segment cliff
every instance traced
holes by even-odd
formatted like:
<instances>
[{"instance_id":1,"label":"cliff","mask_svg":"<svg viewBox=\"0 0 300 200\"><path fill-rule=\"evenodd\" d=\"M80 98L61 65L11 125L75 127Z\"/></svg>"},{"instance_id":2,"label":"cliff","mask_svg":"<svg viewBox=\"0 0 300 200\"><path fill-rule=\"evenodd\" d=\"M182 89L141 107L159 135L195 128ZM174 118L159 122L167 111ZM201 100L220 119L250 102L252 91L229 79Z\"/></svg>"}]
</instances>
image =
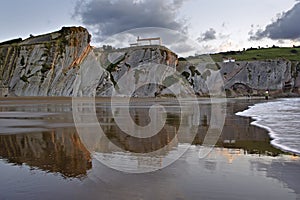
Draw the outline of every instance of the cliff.
<instances>
[{"instance_id":1,"label":"cliff","mask_svg":"<svg viewBox=\"0 0 300 200\"><path fill-rule=\"evenodd\" d=\"M60 31L38 36L31 36L30 38L23 40L20 39L0 44L0 82L2 87L8 88L10 95L25 96L55 96L92 95L92 89L99 86L109 75L102 69L89 67L92 65L97 65L94 54L90 45L90 35L86 29L81 27L63 27ZM89 73L97 75L98 77L82 81L80 76L84 73L89 72L89 70L94 70Z\"/></svg>"},{"instance_id":2,"label":"cliff","mask_svg":"<svg viewBox=\"0 0 300 200\"><path fill-rule=\"evenodd\" d=\"M276 60L249 61L227 62L229 63L219 62L215 63L211 62L205 62L196 64L192 64L185 60L182 60L179 65L184 66L181 70L182 75L185 76L192 86L196 94L203 96L211 95L208 86L210 84L218 84L215 80L215 74L219 74L223 78L223 83L219 83L219 88L220 87L224 88L227 97L246 96L259 96L264 95L265 91L269 90L272 96L300 96L300 61L291 61L284 59L274 59Z\"/></svg>"},{"instance_id":3,"label":"cliff","mask_svg":"<svg viewBox=\"0 0 300 200\"><path fill-rule=\"evenodd\" d=\"M158 64L167 65L175 69L177 62L177 55L170 50L162 46L141 46L110 51L105 51L91 47L90 42L91 36L85 28L79 27L63 27L60 31L38 36L31 36L30 38L23 40L19 38L6 42L0 43L0 77L1 94L6 94L16 96L111 96L114 88L118 88L117 83L122 76L128 71L142 65ZM164 88L157 85L151 85L149 88L146 83L146 87L141 88L134 94L126 94L126 96L153 97L160 93ZM135 83L142 83L148 77L156 77L148 74L156 72L152 70L147 73L136 72L131 79L134 83L128 85L135 85ZM3 91L1 88L7 89Z\"/></svg>"},{"instance_id":4,"label":"cliff","mask_svg":"<svg viewBox=\"0 0 300 200\"><path fill-rule=\"evenodd\" d=\"M0 43L0 95L33 96L109 96L113 95L142 97L200 95L198 96L220 95L220 89L224 89L229 97L249 95L262 95L266 90L270 90L272 96L292 96L299 95L300 77L300 61L283 59L253 60L224 63L220 62L215 63L212 59L196 63L185 59L178 59L177 55L168 48L157 45L151 45L132 47L121 49L96 49L90 46L91 36L85 28L79 27L63 27L60 31L38 36L32 36L24 40L20 38ZM172 71L167 71L163 66L167 66Z\"/></svg>"},{"instance_id":5,"label":"cliff","mask_svg":"<svg viewBox=\"0 0 300 200\"><path fill-rule=\"evenodd\" d=\"M182 79L179 73L176 73L176 68L178 64L178 56L168 48L158 45L144 45L146 46L141 46L105 51L95 50L102 67L106 69L111 75L111 79L116 90L115 95L127 96L144 97L169 96L184 95L189 95L193 94L192 89L189 84L185 84L185 89L176 88L171 91L166 88L177 85ZM184 85L183 81L180 85Z\"/></svg>"},{"instance_id":6,"label":"cliff","mask_svg":"<svg viewBox=\"0 0 300 200\"><path fill-rule=\"evenodd\" d=\"M244 95L250 94L251 95L261 95L267 90L269 90L273 96L294 96L300 94L300 73L300 62L294 61L294 62L282 59L276 59L278 60L257 61L230 63L222 63L220 73L223 74L225 82L225 88L229 96Z\"/></svg>"}]
</instances>

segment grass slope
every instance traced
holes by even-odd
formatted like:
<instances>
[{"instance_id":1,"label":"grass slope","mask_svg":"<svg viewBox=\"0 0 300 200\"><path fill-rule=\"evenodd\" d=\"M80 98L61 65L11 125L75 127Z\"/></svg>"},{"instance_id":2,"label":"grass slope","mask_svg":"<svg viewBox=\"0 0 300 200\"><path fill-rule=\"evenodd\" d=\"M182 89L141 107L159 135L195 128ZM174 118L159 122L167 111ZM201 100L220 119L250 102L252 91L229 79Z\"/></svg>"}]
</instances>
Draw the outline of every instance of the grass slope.
<instances>
[{"instance_id":1,"label":"grass slope","mask_svg":"<svg viewBox=\"0 0 300 200\"><path fill-rule=\"evenodd\" d=\"M222 52L210 55L212 59L216 62L222 62L224 57L225 58L233 58L237 61L246 61L263 60L286 59L292 61L300 61L300 46L296 46L298 47L279 47L263 48L259 49L255 48L251 48L244 51L236 51ZM188 57L187 60L192 63L198 63L201 59L201 55L198 56Z\"/></svg>"}]
</instances>

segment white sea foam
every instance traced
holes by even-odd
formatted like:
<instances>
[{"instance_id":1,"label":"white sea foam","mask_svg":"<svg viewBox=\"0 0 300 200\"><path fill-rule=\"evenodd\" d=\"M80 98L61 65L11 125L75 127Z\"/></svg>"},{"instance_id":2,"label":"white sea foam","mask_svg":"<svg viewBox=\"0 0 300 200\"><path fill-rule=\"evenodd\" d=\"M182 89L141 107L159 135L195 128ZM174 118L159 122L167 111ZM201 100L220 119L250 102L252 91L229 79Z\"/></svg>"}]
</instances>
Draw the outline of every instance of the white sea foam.
<instances>
[{"instance_id":1,"label":"white sea foam","mask_svg":"<svg viewBox=\"0 0 300 200\"><path fill-rule=\"evenodd\" d=\"M236 113L237 115L241 116L252 117L255 121L251 124L267 129L272 139L271 144L283 150L295 153L300 155L300 98L290 98L288 99L280 99L276 101L268 102L264 103L260 103L250 107L246 111Z\"/></svg>"}]
</instances>

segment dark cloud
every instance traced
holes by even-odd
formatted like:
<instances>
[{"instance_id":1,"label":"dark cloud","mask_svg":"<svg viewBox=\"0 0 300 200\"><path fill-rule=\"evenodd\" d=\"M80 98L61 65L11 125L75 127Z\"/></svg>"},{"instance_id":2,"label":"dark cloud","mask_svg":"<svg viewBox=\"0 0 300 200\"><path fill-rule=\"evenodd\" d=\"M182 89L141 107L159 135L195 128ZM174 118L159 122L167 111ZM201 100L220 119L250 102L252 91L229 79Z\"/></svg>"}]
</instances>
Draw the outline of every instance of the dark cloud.
<instances>
[{"instance_id":1,"label":"dark cloud","mask_svg":"<svg viewBox=\"0 0 300 200\"><path fill-rule=\"evenodd\" d=\"M177 14L179 9L186 0L115 0L91 0L87 1L78 1L75 8L74 17L79 19L82 23L90 29L93 33L94 38L99 39L103 39L117 33L136 28L147 27L158 27L167 28L180 31L184 31L186 27L183 21L180 22L177 18Z\"/></svg>"},{"instance_id":2,"label":"dark cloud","mask_svg":"<svg viewBox=\"0 0 300 200\"><path fill-rule=\"evenodd\" d=\"M201 35L197 40L200 42L203 41L207 41L216 39L216 31L212 28L211 28L202 34Z\"/></svg>"},{"instance_id":3,"label":"dark cloud","mask_svg":"<svg viewBox=\"0 0 300 200\"><path fill-rule=\"evenodd\" d=\"M252 40L258 40L264 38L268 38L276 40L285 39L299 39L300 37L300 28L299 24L300 18L300 3L297 3L293 8L285 13L278 15L278 19L276 20L272 23L268 25L267 25L265 29L260 29L255 32L255 34L253 30L249 32L250 38Z\"/></svg>"}]
</instances>

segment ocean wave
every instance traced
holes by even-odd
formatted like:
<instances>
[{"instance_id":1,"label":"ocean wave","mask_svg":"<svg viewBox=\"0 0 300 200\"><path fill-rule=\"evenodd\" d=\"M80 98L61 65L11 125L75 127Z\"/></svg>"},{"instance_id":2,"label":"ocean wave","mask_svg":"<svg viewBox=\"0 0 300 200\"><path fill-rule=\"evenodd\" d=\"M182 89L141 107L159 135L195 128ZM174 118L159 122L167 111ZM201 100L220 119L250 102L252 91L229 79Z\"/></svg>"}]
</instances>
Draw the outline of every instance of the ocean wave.
<instances>
[{"instance_id":1,"label":"ocean wave","mask_svg":"<svg viewBox=\"0 0 300 200\"><path fill-rule=\"evenodd\" d=\"M239 116L250 117L255 120L250 124L266 129L272 139L271 144L278 148L282 149L282 150L297 154L300 154L300 98L291 98L287 99L279 99L279 100L261 103L251 106L246 110L235 114Z\"/></svg>"}]
</instances>

